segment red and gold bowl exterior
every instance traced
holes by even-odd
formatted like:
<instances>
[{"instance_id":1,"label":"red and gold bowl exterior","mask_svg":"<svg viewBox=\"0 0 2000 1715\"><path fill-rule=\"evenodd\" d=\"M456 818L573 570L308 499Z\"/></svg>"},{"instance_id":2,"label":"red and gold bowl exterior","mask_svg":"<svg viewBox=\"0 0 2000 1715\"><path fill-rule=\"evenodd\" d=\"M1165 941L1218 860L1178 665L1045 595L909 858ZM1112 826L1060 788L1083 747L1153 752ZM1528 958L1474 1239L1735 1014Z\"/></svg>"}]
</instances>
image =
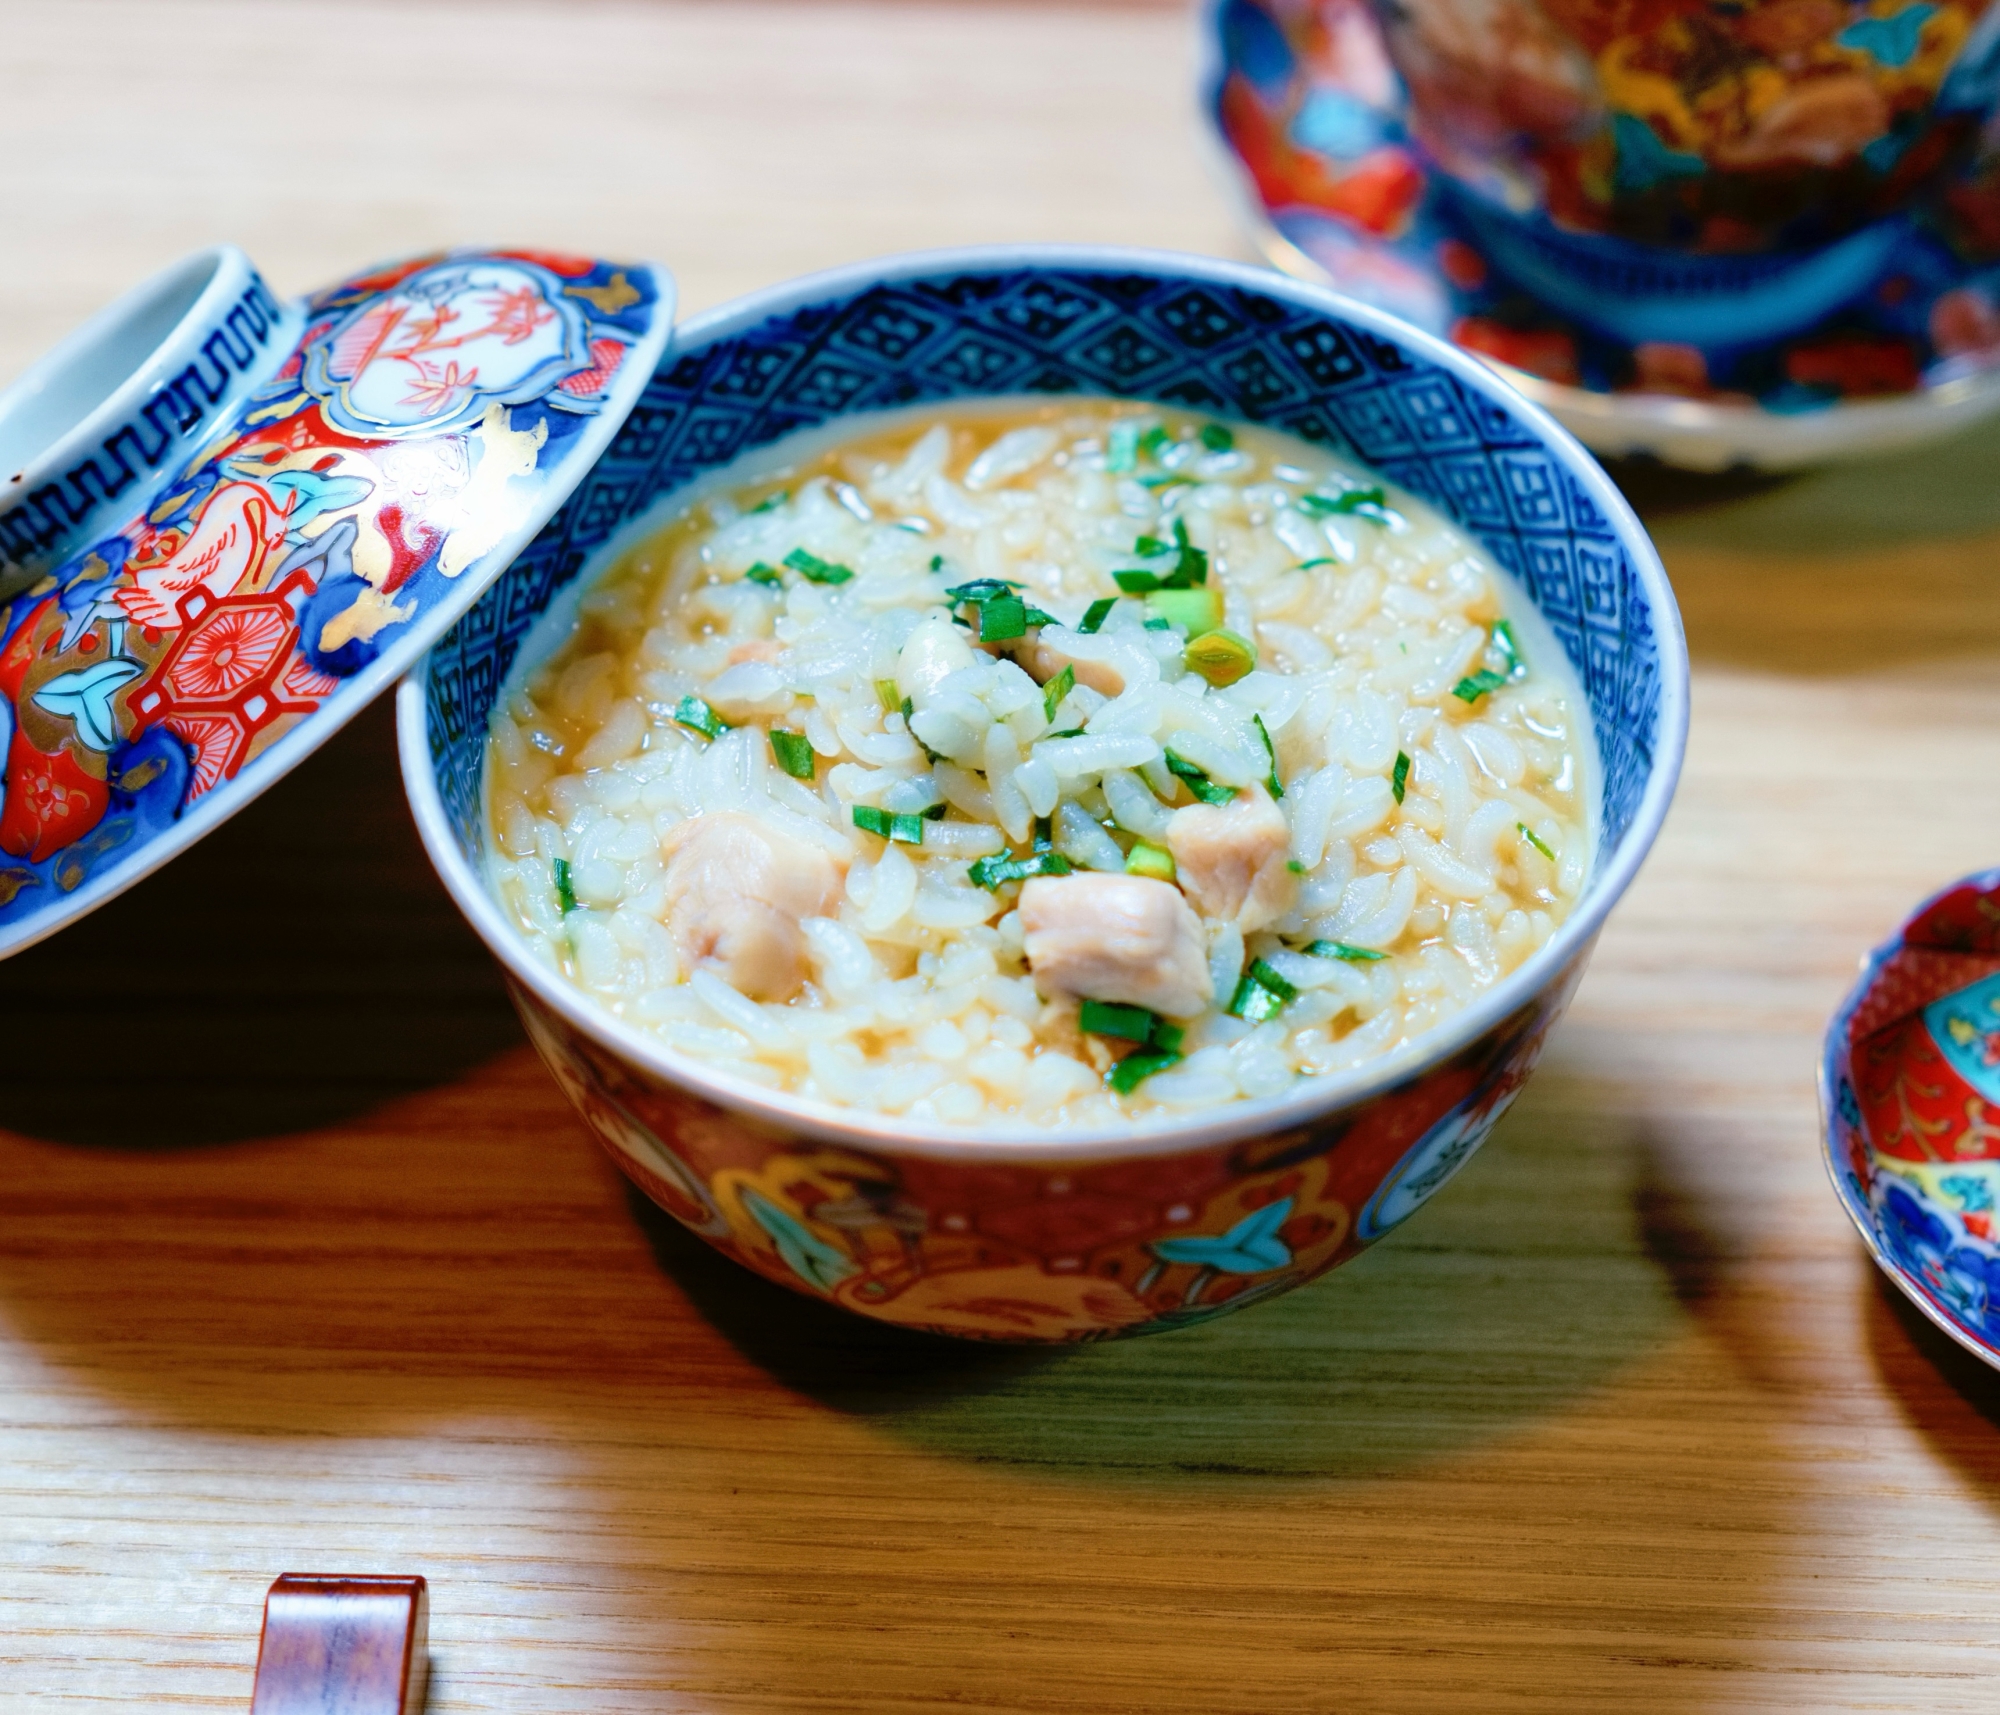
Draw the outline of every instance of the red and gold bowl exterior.
<instances>
[{"instance_id":1,"label":"red and gold bowl exterior","mask_svg":"<svg viewBox=\"0 0 2000 1715\"><path fill-rule=\"evenodd\" d=\"M1114 1151L1016 1151L1009 1160L913 1147L892 1138L868 1145L818 1138L711 1102L604 1048L517 981L510 986L535 1048L614 1161L654 1202L707 1242L766 1279L899 1327L972 1339L1047 1342L1092 1340L1186 1326L1287 1291L1332 1269L1396 1226L1457 1172L1516 1098L1582 972L1581 956L1545 992L1457 1053L1383 1092L1273 1132L1190 1149L1166 1137Z\"/></svg>"}]
</instances>

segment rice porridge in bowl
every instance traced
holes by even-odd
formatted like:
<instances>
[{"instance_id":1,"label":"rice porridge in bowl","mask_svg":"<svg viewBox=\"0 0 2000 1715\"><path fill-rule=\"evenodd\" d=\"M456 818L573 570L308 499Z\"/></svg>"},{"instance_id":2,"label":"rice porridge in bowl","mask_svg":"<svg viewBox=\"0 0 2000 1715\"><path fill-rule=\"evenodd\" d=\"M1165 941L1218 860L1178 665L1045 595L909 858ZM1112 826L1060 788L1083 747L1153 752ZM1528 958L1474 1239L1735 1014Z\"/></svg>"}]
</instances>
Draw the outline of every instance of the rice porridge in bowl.
<instances>
[{"instance_id":1,"label":"rice porridge in bowl","mask_svg":"<svg viewBox=\"0 0 2000 1715\"><path fill-rule=\"evenodd\" d=\"M771 445L672 498L574 602L552 610L492 713L486 770L487 882L533 953L627 1023L744 1081L814 1102L952 1128L1151 1126L1288 1089L1402 1049L1520 967L1564 921L1592 873L1598 772L1587 702L1534 605L1474 538L1365 467L1292 436L1169 407L1074 397L924 407L845 421Z\"/></svg>"}]
</instances>

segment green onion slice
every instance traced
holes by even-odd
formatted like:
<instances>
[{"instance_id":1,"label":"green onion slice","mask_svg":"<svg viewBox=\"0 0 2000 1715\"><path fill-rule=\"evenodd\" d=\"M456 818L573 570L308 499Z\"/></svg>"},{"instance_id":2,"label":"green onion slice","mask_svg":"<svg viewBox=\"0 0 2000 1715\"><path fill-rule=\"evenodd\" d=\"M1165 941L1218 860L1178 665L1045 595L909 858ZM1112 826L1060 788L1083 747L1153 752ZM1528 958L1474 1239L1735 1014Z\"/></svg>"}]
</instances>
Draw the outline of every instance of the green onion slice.
<instances>
[{"instance_id":1,"label":"green onion slice","mask_svg":"<svg viewBox=\"0 0 2000 1715\"><path fill-rule=\"evenodd\" d=\"M677 723L713 740L731 728L704 699L689 695L680 699L675 708L673 718Z\"/></svg>"},{"instance_id":2,"label":"green onion slice","mask_svg":"<svg viewBox=\"0 0 2000 1715\"><path fill-rule=\"evenodd\" d=\"M1384 960L1389 956L1383 952L1333 940L1315 940L1302 950L1309 956L1336 959L1348 962L1375 962Z\"/></svg>"},{"instance_id":3,"label":"green onion slice","mask_svg":"<svg viewBox=\"0 0 2000 1715\"><path fill-rule=\"evenodd\" d=\"M1045 684L1043 699L1046 719L1053 721L1057 710L1075 686L1076 678L1073 665L1066 663L1059 672Z\"/></svg>"},{"instance_id":4,"label":"green onion slice","mask_svg":"<svg viewBox=\"0 0 2000 1715\"><path fill-rule=\"evenodd\" d=\"M796 548L784 558L784 565L798 572L813 583L836 585L850 580L855 573L847 566L823 560L802 548Z\"/></svg>"},{"instance_id":5,"label":"green onion slice","mask_svg":"<svg viewBox=\"0 0 2000 1715\"><path fill-rule=\"evenodd\" d=\"M989 891L997 891L1001 885L1040 876L1059 877L1072 873L1072 866L1067 858L1051 850L1037 853L1023 860L997 854L982 858L969 865L968 878L976 885Z\"/></svg>"},{"instance_id":6,"label":"green onion slice","mask_svg":"<svg viewBox=\"0 0 2000 1715\"><path fill-rule=\"evenodd\" d=\"M1474 703L1487 694L1504 686L1509 682L1507 676L1483 668L1461 679L1452 689L1452 694L1469 704Z\"/></svg>"},{"instance_id":7,"label":"green onion slice","mask_svg":"<svg viewBox=\"0 0 2000 1715\"><path fill-rule=\"evenodd\" d=\"M1106 1083L1116 1094L1129 1095L1147 1078L1176 1064L1183 1057L1177 1052L1141 1050L1115 1063L1106 1074Z\"/></svg>"},{"instance_id":8,"label":"green onion slice","mask_svg":"<svg viewBox=\"0 0 2000 1715\"><path fill-rule=\"evenodd\" d=\"M1117 598L1107 597L1092 601L1077 628L1082 634L1096 634L1116 605Z\"/></svg>"},{"instance_id":9,"label":"green onion slice","mask_svg":"<svg viewBox=\"0 0 2000 1715\"><path fill-rule=\"evenodd\" d=\"M775 759L782 770L791 777L808 782L813 780L815 771L815 756L810 742L802 733L774 727L769 732L771 748Z\"/></svg>"},{"instance_id":10,"label":"green onion slice","mask_svg":"<svg viewBox=\"0 0 2000 1715\"><path fill-rule=\"evenodd\" d=\"M1523 838L1547 859L1555 862L1555 854L1551 849L1525 822L1517 823L1518 831Z\"/></svg>"},{"instance_id":11,"label":"green onion slice","mask_svg":"<svg viewBox=\"0 0 2000 1715\"><path fill-rule=\"evenodd\" d=\"M1135 1006L1085 999L1081 1007L1080 1028L1087 1033L1114 1036L1141 1043L1149 1041L1160 1020L1150 1010Z\"/></svg>"},{"instance_id":12,"label":"green onion slice","mask_svg":"<svg viewBox=\"0 0 2000 1715\"><path fill-rule=\"evenodd\" d=\"M1392 793L1396 803L1400 805L1405 801L1407 783L1411 768L1411 760L1407 753L1398 750L1391 778Z\"/></svg>"},{"instance_id":13,"label":"green onion slice","mask_svg":"<svg viewBox=\"0 0 2000 1715\"><path fill-rule=\"evenodd\" d=\"M573 889L570 864L566 859L557 858L553 860L553 879L561 913L565 916L578 908L578 902Z\"/></svg>"},{"instance_id":14,"label":"green onion slice","mask_svg":"<svg viewBox=\"0 0 2000 1715\"><path fill-rule=\"evenodd\" d=\"M1266 751L1271 767L1266 783L1273 799L1283 798L1284 790L1278 774L1274 744L1261 714L1253 714L1253 723Z\"/></svg>"},{"instance_id":15,"label":"green onion slice","mask_svg":"<svg viewBox=\"0 0 2000 1715\"><path fill-rule=\"evenodd\" d=\"M1169 771L1186 783L1191 793L1203 803L1217 805L1232 802L1236 794L1235 789L1217 784L1203 771L1172 750L1164 752L1164 759Z\"/></svg>"}]
</instances>

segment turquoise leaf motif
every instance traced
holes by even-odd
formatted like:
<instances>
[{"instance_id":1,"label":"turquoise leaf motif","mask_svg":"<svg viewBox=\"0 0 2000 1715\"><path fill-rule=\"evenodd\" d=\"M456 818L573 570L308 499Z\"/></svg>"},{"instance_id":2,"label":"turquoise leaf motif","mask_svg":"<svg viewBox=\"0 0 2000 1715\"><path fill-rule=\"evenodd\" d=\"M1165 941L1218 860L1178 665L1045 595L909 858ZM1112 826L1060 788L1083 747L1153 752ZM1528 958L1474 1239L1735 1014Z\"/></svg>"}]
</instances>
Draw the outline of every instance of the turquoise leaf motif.
<instances>
[{"instance_id":1,"label":"turquoise leaf motif","mask_svg":"<svg viewBox=\"0 0 2000 1715\"><path fill-rule=\"evenodd\" d=\"M51 714L72 719L79 737L91 749L108 754L118 742L117 723L111 707L112 696L144 670L138 662L124 658L114 658L49 679L32 697L36 705Z\"/></svg>"},{"instance_id":2,"label":"turquoise leaf motif","mask_svg":"<svg viewBox=\"0 0 2000 1715\"><path fill-rule=\"evenodd\" d=\"M1888 17L1864 17L1847 26L1835 39L1840 46L1867 53L1885 67L1900 68L1908 64L1919 50L1922 26L1938 9L1924 0Z\"/></svg>"},{"instance_id":3,"label":"turquoise leaf motif","mask_svg":"<svg viewBox=\"0 0 2000 1715\"><path fill-rule=\"evenodd\" d=\"M1253 1274L1288 1265L1293 1256L1277 1233L1292 1212L1293 1200L1289 1197L1252 1212L1219 1237L1179 1237L1153 1241L1150 1250L1164 1262L1193 1264L1227 1274Z\"/></svg>"},{"instance_id":4,"label":"turquoise leaf motif","mask_svg":"<svg viewBox=\"0 0 2000 1715\"><path fill-rule=\"evenodd\" d=\"M1615 179L1619 191L1644 191L1669 178L1699 176L1707 169L1702 156L1670 149L1647 123L1627 113L1615 113L1612 118L1616 156Z\"/></svg>"},{"instance_id":5,"label":"turquoise leaf motif","mask_svg":"<svg viewBox=\"0 0 2000 1715\"><path fill-rule=\"evenodd\" d=\"M841 1281L858 1271L849 1257L811 1232L787 1211L747 1186L740 1192L744 1205L772 1241L781 1258L806 1284L829 1294Z\"/></svg>"}]
</instances>

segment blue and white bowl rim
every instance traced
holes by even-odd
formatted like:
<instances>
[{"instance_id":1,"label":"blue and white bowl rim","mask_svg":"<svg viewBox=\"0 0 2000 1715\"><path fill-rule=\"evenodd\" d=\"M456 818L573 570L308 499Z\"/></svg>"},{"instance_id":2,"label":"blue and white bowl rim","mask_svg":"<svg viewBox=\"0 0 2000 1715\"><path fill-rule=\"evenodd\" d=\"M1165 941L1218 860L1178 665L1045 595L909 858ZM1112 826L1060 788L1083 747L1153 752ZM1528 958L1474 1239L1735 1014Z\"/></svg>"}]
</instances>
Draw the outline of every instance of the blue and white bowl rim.
<instances>
[{"instance_id":1,"label":"blue and white bowl rim","mask_svg":"<svg viewBox=\"0 0 2000 1715\"><path fill-rule=\"evenodd\" d=\"M694 350L813 306L847 301L879 285L925 279L1051 271L1178 278L1284 301L1360 330L1442 370L1522 424L1560 463L1619 539L1646 597L1657 648L1658 725L1645 789L1611 860L1593 872L1577 907L1540 950L1466 1008L1407 1047L1345 1071L1316 1077L1277 1097L1245 1099L1174 1121L1063 1130L1017 1124L976 1129L926 1126L893 1116L841 1109L732 1079L624 1021L535 958L456 842L431 755L426 689L432 655L419 661L397 691L399 750L405 785L420 836L454 901L516 982L585 1036L671 1085L765 1126L833 1144L955 1161L1012 1161L1026 1154L1107 1160L1166 1156L1295 1129L1394 1090L1471 1045L1537 997L1583 956L1645 859L1671 804L1686 744L1689 704L1687 651L1677 603L1656 549L1623 495L1588 451L1542 407L1523 397L1477 359L1391 315L1268 269L1181 253L1133 247L1051 244L978 246L906 253L818 272L746 294L679 324L659 364L664 373Z\"/></svg>"}]
</instances>

